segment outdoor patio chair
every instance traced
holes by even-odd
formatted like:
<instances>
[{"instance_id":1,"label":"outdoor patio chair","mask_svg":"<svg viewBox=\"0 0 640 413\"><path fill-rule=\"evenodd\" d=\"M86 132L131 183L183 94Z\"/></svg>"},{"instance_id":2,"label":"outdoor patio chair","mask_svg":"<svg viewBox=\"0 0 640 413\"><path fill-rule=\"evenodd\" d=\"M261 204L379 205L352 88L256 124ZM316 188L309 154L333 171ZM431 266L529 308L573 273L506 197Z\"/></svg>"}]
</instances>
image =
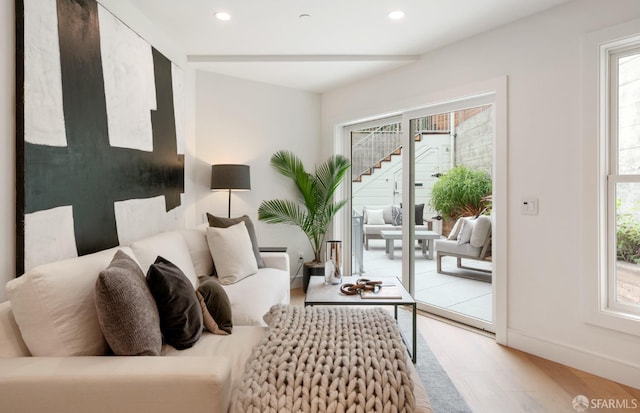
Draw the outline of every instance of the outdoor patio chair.
<instances>
[{"instance_id":1,"label":"outdoor patio chair","mask_svg":"<svg viewBox=\"0 0 640 413\"><path fill-rule=\"evenodd\" d=\"M454 227L447 239L435 240L435 248L437 252L437 272L443 274L476 279L491 282L491 270L475 267L462 266L462 259L485 261L490 250L492 235L491 217L484 215L475 218L460 218ZM456 272L449 272L442 270L442 258L446 256L457 257L457 268L469 270L473 270L476 273L470 273L462 271Z\"/></svg>"}]
</instances>

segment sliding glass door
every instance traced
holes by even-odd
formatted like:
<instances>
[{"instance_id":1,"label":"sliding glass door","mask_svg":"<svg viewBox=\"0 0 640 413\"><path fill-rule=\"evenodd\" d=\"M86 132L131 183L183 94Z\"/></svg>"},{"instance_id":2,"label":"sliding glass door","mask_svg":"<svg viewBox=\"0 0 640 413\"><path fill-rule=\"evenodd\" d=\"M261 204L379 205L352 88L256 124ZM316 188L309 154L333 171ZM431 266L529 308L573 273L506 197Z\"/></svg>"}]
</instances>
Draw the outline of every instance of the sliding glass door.
<instances>
[{"instance_id":1,"label":"sliding glass door","mask_svg":"<svg viewBox=\"0 0 640 413\"><path fill-rule=\"evenodd\" d=\"M479 249L466 245L468 241L451 234L451 228L458 217L466 216L470 220L481 214L486 216L485 225L495 218L491 213L491 187L494 160L495 118L493 95L487 94L446 104L433 106L370 122L346 126L344 135L352 161L352 179L348 192L351 198L351 241L352 250L351 273L369 278L392 275L400 278L416 299L423 310L493 332L493 300L494 284L492 274L491 231L484 231L482 255L473 256ZM451 217L436 209L432 200L433 191L448 173L453 173L462 168L485 177L488 183L479 205L466 206ZM460 259L462 268L458 268L458 256L454 254L442 257L438 266L438 244L445 248L441 241L447 241L454 250L472 254ZM452 193L467 186L463 179L460 188L448 188ZM474 238L474 244L481 242Z\"/></svg>"},{"instance_id":2,"label":"sliding glass door","mask_svg":"<svg viewBox=\"0 0 640 413\"><path fill-rule=\"evenodd\" d=\"M491 252L491 205L494 137L494 107L491 97L487 96L446 106L437 106L404 114L403 124L409 132L407 143L409 153L405 160L406 185L411 193L405 198L412 207L402 215L408 221L403 228L408 236L401 252L407 261L408 283L420 309L479 328L493 332L493 292ZM456 221L462 218L467 229L453 228ZM475 235L472 244L469 239ZM485 218L477 219L482 214Z\"/></svg>"},{"instance_id":3,"label":"sliding glass door","mask_svg":"<svg viewBox=\"0 0 640 413\"><path fill-rule=\"evenodd\" d=\"M392 208L401 204L402 170L402 118L397 116L354 125L347 129L346 137L349 141L352 170L350 190L352 211L352 272L356 274L367 273L367 277L375 270L385 266L387 260L384 253L378 254L382 241L381 231L396 228ZM395 261L390 270L390 274L399 276L400 261Z\"/></svg>"}]
</instances>

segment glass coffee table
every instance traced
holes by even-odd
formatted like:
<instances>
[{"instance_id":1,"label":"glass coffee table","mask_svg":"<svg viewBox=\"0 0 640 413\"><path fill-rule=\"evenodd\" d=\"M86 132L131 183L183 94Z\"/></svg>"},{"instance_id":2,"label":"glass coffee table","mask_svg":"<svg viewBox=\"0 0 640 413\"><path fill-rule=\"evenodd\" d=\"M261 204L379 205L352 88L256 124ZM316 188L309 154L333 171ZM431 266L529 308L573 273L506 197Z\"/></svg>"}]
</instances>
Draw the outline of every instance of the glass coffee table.
<instances>
[{"instance_id":1,"label":"glass coffee table","mask_svg":"<svg viewBox=\"0 0 640 413\"><path fill-rule=\"evenodd\" d=\"M384 277L371 277L370 280L375 281L382 281L383 285L387 286L394 285L400 298L363 298L359 295L345 295L340 292L340 285L325 285L324 281L324 277L316 276L311 276L305 298L305 306L325 305L344 306L352 305L363 306L394 306L394 318L398 320L398 306L410 306L412 310L412 344L409 353L414 364L416 361L416 314L417 309L415 300L404 287L398 278L390 276ZM355 283L360 277L343 277L343 283ZM399 329L402 337L405 343L409 347L405 335L401 329Z\"/></svg>"}]
</instances>

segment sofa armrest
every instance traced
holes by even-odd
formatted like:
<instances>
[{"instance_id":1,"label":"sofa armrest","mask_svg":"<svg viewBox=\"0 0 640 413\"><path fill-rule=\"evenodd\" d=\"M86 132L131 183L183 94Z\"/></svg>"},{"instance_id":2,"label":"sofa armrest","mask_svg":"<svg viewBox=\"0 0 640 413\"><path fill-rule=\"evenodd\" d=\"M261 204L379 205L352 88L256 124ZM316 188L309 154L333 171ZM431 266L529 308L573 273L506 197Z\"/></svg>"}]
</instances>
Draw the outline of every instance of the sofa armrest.
<instances>
[{"instance_id":1,"label":"sofa armrest","mask_svg":"<svg viewBox=\"0 0 640 413\"><path fill-rule=\"evenodd\" d=\"M10 302L7 301L0 303L0 357L11 357L30 356L30 353L22 338L21 334L12 312Z\"/></svg>"},{"instance_id":2,"label":"sofa armrest","mask_svg":"<svg viewBox=\"0 0 640 413\"><path fill-rule=\"evenodd\" d=\"M285 271L289 274L290 268L290 263L288 254L284 252L261 252L261 256L263 260L265 267L279 269Z\"/></svg>"},{"instance_id":3,"label":"sofa armrest","mask_svg":"<svg viewBox=\"0 0 640 413\"><path fill-rule=\"evenodd\" d=\"M180 411L192 413L199 412L227 412L231 395L230 363L225 357L121 357L100 356L96 357L24 357L0 359L0 403L13 413L42 412L62 413L85 412L107 413L160 412L173 413Z\"/></svg>"}]
</instances>

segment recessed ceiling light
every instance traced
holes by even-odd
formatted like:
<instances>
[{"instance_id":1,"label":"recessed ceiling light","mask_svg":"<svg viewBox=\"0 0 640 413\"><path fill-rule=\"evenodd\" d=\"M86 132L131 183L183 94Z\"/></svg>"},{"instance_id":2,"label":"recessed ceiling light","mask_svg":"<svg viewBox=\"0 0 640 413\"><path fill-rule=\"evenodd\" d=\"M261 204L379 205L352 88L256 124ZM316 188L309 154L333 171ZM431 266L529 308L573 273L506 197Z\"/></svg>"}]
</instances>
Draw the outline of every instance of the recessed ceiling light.
<instances>
[{"instance_id":1,"label":"recessed ceiling light","mask_svg":"<svg viewBox=\"0 0 640 413\"><path fill-rule=\"evenodd\" d=\"M398 20L404 18L405 14L403 11L401 11L397 10L390 13L389 13L388 17L393 20Z\"/></svg>"},{"instance_id":2,"label":"recessed ceiling light","mask_svg":"<svg viewBox=\"0 0 640 413\"><path fill-rule=\"evenodd\" d=\"M216 15L215 16L218 20L227 21L231 19L231 15L229 13L223 12L218 12L214 14Z\"/></svg>"}]
</instances>

